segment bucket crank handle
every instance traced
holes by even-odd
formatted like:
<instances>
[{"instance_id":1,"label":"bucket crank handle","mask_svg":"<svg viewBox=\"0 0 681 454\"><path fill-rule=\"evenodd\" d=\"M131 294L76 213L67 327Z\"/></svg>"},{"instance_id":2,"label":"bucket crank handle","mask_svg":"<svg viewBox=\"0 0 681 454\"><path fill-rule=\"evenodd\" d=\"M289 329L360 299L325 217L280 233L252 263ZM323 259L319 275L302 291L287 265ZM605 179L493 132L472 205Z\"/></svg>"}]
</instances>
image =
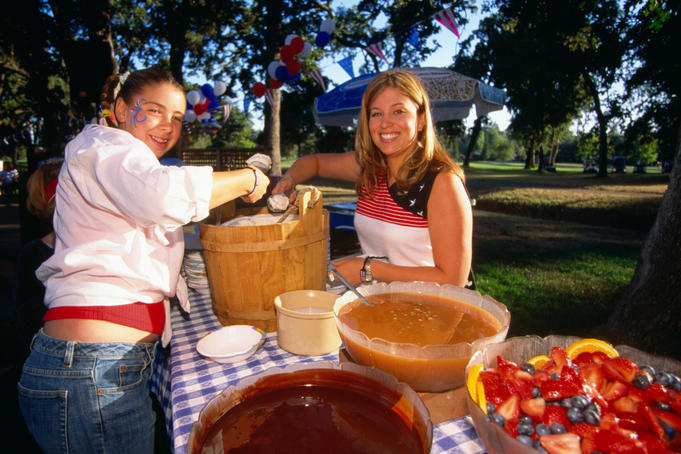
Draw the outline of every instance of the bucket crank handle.
<instances>
[{"instance_id":1,"label":"bucket crank handle","mask_svg":"<svg viewBox=\"0 0 681 454\"><path fill-rule=\"evenodd\" d=\"M365 296L360 293L345 277L338 272L335 265L328 263L328 271L334 273L345 286L350 290L357 295L360 300L365 304L370 306L372 305Z\"/></svg>"}]
</instances>

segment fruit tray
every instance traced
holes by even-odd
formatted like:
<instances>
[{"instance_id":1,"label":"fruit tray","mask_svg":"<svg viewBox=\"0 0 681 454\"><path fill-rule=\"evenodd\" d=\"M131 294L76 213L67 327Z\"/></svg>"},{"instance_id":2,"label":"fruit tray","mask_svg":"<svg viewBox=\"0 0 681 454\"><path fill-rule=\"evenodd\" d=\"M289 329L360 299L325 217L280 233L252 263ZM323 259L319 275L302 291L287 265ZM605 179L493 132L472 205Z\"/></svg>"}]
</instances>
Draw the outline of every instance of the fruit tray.
<instances>
[{"instance_id":1,"label":"fruit tray","mask_svg":"<svg viewBox=\"0 0 681 454\"><path fill-rule=\"evenodd\" d=\"M681 452L681 361L655 356L625 345L613 347L603 341L567 336L524 336L510 338L503 342L489 345L473 355L466 368L467 385L466 402L479 436L490 454L541 453L623 452L660 453ZM492 385L494 373L502 377L500 389Z\"/></svg>"}]
</instances>

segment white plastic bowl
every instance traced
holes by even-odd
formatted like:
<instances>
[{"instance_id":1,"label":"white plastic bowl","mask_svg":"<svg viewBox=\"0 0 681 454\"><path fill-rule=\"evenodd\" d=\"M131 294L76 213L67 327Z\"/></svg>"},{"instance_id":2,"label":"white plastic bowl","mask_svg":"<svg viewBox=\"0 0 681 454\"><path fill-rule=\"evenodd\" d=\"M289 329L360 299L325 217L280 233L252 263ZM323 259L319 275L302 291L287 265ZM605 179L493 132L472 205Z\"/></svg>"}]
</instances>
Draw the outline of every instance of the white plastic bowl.
<instances>
[{"instance_id":1,"label":"white plastic bowl","mask_svg":"<svg viewBox=\"0 0 681 454\"><path fill-rule=\"evenodd\" d=\"M197 350L201 355L220 363L234 363L242 361L251 356L265 341L265 335L264 331L254 326L246 325L230 325L219 329L208 334L201 338L197 344Z\"/></svg>"}]
</instances>

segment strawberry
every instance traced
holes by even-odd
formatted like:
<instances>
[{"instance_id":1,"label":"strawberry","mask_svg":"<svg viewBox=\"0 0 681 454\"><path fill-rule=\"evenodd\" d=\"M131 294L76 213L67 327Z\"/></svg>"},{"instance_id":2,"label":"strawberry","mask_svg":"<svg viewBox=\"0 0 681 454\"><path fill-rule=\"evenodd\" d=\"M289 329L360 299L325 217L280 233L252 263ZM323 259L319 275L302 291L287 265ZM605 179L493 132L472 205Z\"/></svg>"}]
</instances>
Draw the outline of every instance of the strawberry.
<instances>
[{"instance_id":1,"label":"strawberry","mask_svg":"<svg viewBox=\"0 0 681 454\"><path fill-rule=\"evenodd\" d=\"M577 357L572 360L575 363L581 368L582 365L587 364L593 363L593 353L589 352L581 352Z\"/></svg>"},{"instance_id":2,"label":"strawberry","mask_svg":"<svg viewBox=\"0 0 681 454\"><path fill-rule=\"evenodd\" d=\"M600 364L592 363L586 365L580 366L580 377L582 378L583 382L588 384L597 391L600 391L606 381L604 372Z\"/></svg>"},{"instance_id":3,"label":"strawberry","mask_svg":"<svg viewBox=\"0 0 681 454\"><path fill-rule=\"evenodd\" d=\"M619 416L623 413L637 413L638 402L631 398L627 396L623 396L613 402L611 407L614 412Z\"/></svg>"},{"instance_id":4,"label":"strawberry","mask_svg":"<svg viewBox=\"0 0 681 454\"><path fill-rule=\"evenodd\" d=\"M566 409L560 406L556 405L547 405L545 409L543 417L542 422L549 426L554 423L559 423L568 429L571 424L567 416Z\"/></svg>"},{"instance_id":5,"label":"strawberry","mask_svg":"<svg viewBox=\"0 0 681 454\"><path fill-rule=\"evenodd\" d=\"M607 377L613 380L627 383L631 383L639 370L637 366L631 361L622 357L617 357L610 359L603 364L604 371Z\"/></svg>"},{"instance_id":6,"label":"strawberry","mask_svg":"<svg viewBox=\"0 0 681 454\"><path fill-rule=\"evenodd\" d=\"M651 401L653 401L665 403L669 403L670 399L668 389L664 386L658 383L653 383L646 388L645 391L648 395Z\"/></svg>"},{"instance_id":7,"label":"strawberry","mask_svg":"<svg viewBox=\"0 0 681 454\"><path fill-rule=\"evenodd\" d=\"M506 385L497 373L489 371L481 371L479 377L482 382L485 392L485 397L487 401L491 402L495 405L498 405L505 401L511 394Z\"/></svg>"},{"instance_id":8,"label":"strawberry","mask_svg":"<svg viewBox=\"0 0 681 454\"><path fill-rule=\"evenodd\" d=\"M540 437L541 446L550 454L581 454L580 440L578 435L571 433L564 433L562 434L551 434Z\"/></svg>"},{"instance_id":9,"label":"strawberry","mask_svg":"<svg viewBox=\"0 0 681 454\"><path fill-rule=\"evenodd\" d=\"M557 346L553 347L550 355L553 361L552 365L543 369L547 370L551 375L553 373L560 374L564 366L571 366L571 362L565 350L561 347Z\"/></svg>"},{"instance_id":10,"label":"strawberry","mask_svg":"<svg viewBox=\"0 0 681 454\"><path fill-rule=\"evenodd\" d=\"M655 454L673 454L674 451L667 449L663 443L656 437L652 433L643 431L645 432L639 432L639 441L642 445L646 453Z\"/></svg>"},{"instance_id":11,"label":"strawberry","mask_svg":"<svg viewBox=\"0 0 681 454\"><path fill-rule=\"evenodd\" d=\"M520 408L520 395L514 394L509 397L496 408L496 412L504 417L507 422L519 419L521 415Z\"/></svg>"},{"instance_id":12,"label":"strawberry","mask_svg":"<svg viewBox=\"0 0 681 454\"><path fill-rule=\"evenodd\" d=\"M656 435L659 439L664 441L666 436L664 430L660 424L652 410L649 405L645 403L641 403L638 407L638 414L642 416L645 421L650 424L651 428L651 432Z\"/></svg>"},{"instance_id":13,"label":"strawberry","mask_svg":"<svg viewBox=\"0 0 681 454\"><path fill-rule=\"evenodd\" d=\"M594 451L596 451L596 446L595 441L587 438L582 438L580 444L581 453L584 454L590 454Z\"/></svg>"},{"instance_id":14,"label":"strawberry","mask_svg":"<svg viewBox=\"0 0 681 454\"><path fill-rule=\"evenodd\" d=\"M596 435L599 430L598 426L595 426L591 424L585 423L579 423L573 425L569 428L569 432L576 434L581 438L584 439L594 440Z\"/></svg>"},{"instance_id":15,"label":"strawberry","mask_svg":"<svg viewBox=\"0 0 681 454\"><path fill-rule=\"evenodd\" d=\"M538 369L533 376L533 384L536 386L541 386L542 383L546 381L550 380L550 375L547 371L542 369Z\"/></svg>"},{"instance_id":16,"label":"strawberry","mask_svg":"<svg viewBox=\"0 0 681 454\"><path fill-rule=\"evenodd\" d=\"M629 389L629 385L620 381L608 381L604 387L601 393L604 399L608 402L612 402L627 394Z\"/></svg>"},{"instance_id":17,"label":"strawberry","mask_svg":"<svg viewBox=\"0 0 681 454\"><path fill-rule=\"evenodd\" d=\"M655 408L651 408L651 410L656 417L672 428L676 431L681 431L681 417L676 414L672 412L667 411Z\"/></svg>"},{"instance_id":18,"label":"strawberry","mask_svg":"<svg viewBox=\"0 0 681 454\"><path fill-rule=\"evenodd\" d=\"M520 407L523 412L537 421L541 421L545 411L546 403L544 399L540 397L536 398L522 399L520 402Z\"/></svg>"},{"instance_id":19,"label":"strawberry","mask_svg":"<svg viewBox=\"0 0 681 454\"><path fill-rule=\"evenodd\" d=\"M608 355L603 352L599 351L595 351L594 353L593 351L593 362L599 364L603 364L611 359Z\"/></svg>"},{"instance_id":20,"label":"strawberry","mask_svg":"<svg viewBox=\"0 0 681 454\"><path fill-rule=\"evenodd\" d=\"M646 454L641 445L641 444L637 442L636 436L633 432L629 432L624 430L602 429L596 434L595 441L597 450L603 452L623 454Z\"/></svg>"},{"instance_id":21,"label":"strawberry","mask_svg":"<svg viewBox=\"0 0 681 454\"><path fill-rule=\"evenodd\" d=\"M513 394L519 394L523 398L531 398L534 386L532 375L520 369L517 369L512 377L508 378L506 382L510 392Z\"/></svg>"},{"instance_id":22,"label":"strawberry","mask_svg":"<svg viewBox=\"0 0 681 454\"><path fill-rule=\"evenodd\" d=\"M637 413L623 412L618 415L618 427L628 430L632 430L638 432L638 433L650 431L652 427L649 422Z\"/></svg>"},{"instance_id":23,"label":"strawberry","mask_svg":"<svg viewBox=\"0 0 681 454\"><path fill-rule=\"evenodd\" d=\"M632 385L629 389L627 396L638 403L643 402L649 403L653 401L650 394L645 391L647 390L640 389Z\"/></svg>"},{"instance_id":24,"label":"strawberry","mask_svg":"<svg viewBox=\"0 0 681 454\"><path fill-rule=\"evenodd\" d=\"M580 388L574 384L565 381L561 380L549 380L541 384L541 394L546 400L551 401L574 396L580 393Z\"/></svg>"},{"instance_id":25,"label":"strawberry","mask_svg":"<svg viewBox=\"0 0 681 454\"><path fill-rule=\"evenodd\" d=\"M669 404L675 412L681 415L681 393L678 392L673 390L669 390Z\"/></svg>"}]
</instances>

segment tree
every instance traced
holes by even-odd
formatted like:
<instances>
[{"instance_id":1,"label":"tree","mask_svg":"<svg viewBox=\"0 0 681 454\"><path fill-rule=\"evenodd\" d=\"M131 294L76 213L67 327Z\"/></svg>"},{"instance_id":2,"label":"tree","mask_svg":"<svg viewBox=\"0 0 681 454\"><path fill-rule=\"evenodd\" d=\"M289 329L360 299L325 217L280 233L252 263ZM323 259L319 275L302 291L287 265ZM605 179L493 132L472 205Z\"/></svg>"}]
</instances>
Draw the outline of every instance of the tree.
<instances>
[{"instance_id":1,"label":"tree","mask_svg":"<svg viewBox=\"0 0 681 454\"><path fill-rule=\"evenodd\" d=\"M681 88L678 82L681 78L681 63L676 59L669 59L666 50L671 49L672 43L678 43L681 33L681 19L678 1L660 2L650 0L644 3L634 17L633 25L628 31L634 45L633 52L639 63L637 70L629 80L631 87L655 87L662 96L663 104L647 104L644 117L651 119L661 118L661 112L667 112L670 117L655 125L660 142L669 143L669 123L676 124L674 166L654 224L644 242L632 280L617 304L606 326L607 333L613 341L623 342L653 353L681 358L681 296L681 257L679 253L681 249L681 197Z\"/></svg>"}]
</instances>

